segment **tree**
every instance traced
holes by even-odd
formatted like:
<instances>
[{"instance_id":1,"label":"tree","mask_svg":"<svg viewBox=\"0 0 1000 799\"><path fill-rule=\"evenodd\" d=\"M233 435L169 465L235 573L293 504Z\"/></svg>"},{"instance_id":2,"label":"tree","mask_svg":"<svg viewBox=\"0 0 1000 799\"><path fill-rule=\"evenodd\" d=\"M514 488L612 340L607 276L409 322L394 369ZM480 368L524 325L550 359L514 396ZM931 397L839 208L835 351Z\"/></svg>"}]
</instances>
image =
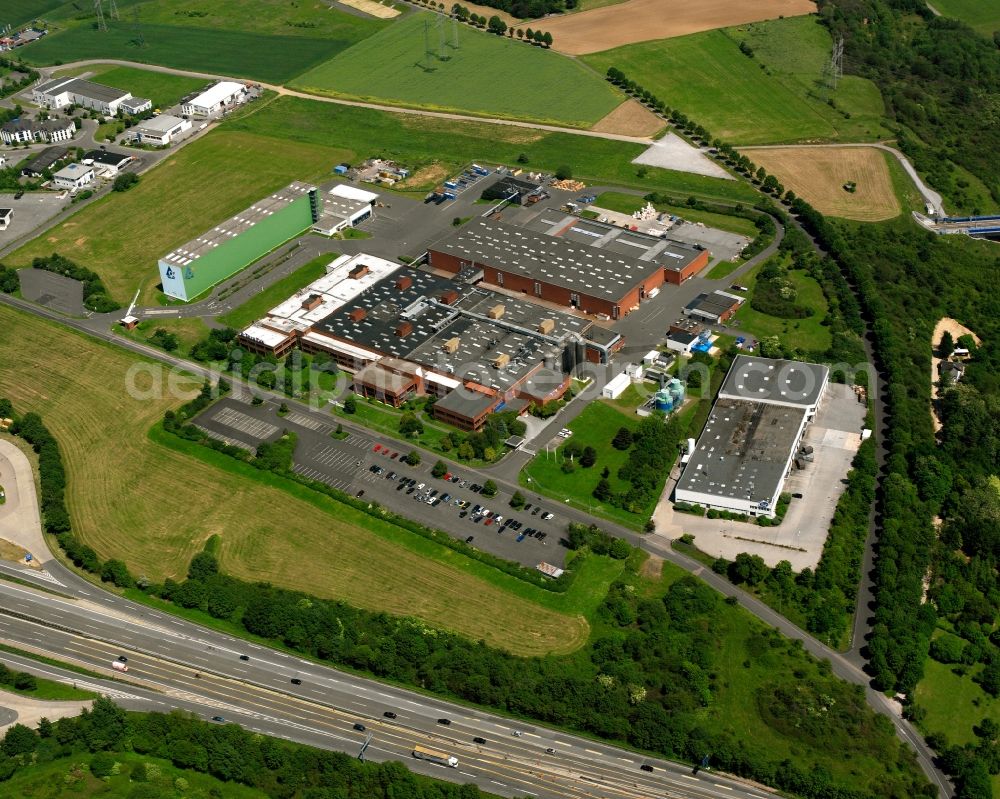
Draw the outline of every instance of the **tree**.
<instances>
[{"instance_id":1,"label":"tree","mask_svg":"<svg viewBox=\"0 0 1000 799\"><path fill-rule=\"evenodd\" d=\"M524 507L526 503L526 499L520 491L515 491L511 498L509 503L511 507L518 510Z\"/></svg>"},{"instance_id":2,"label":"tree","mask_svg":"<svg viewBox=\"0 0 1000 799\"><path fill-rule=\"evenodd\" d=\"M91 758L90 765L90 771L95 777L102 778L111 776L114 770L116 764L115 755L105 751L99 751Z\"/></svg>"},{"instance_id":3,"label":"tree","mask_svg":"<svg viewBox=\"0 0 1000 799\"><path fill-rule=\"evenodd\" d=\"M542 41L546 48L551 48L554 41L552 35L548 32L544 32Z\"/></svg>"},{"instance_id":4,"label":"tree","mask_svg":"<svg viewBox=\"0 0 1000 799\"><path fill-rule=\"evenodd\" d=\"M528 27L524 32L524 36L529 42L533 40L534 34L533 28Z\"/></svg>"},{"instance_id":5,"label":"tree","mask_svg":"<svg viewBox=\"0 0 1000 799\"><path fill-rule=\"evenodd\" d=\"M587 446L583 450L580 456L580 465L585 468L591 468L596 462L597 456L597 452L595 448L591 446Z\"/></svg>"},{"instance_id":6,"label":"tree","mask_svg":"<svg viewBox=\"0 0 1000 799\"><path fill-rule=\"evenodd\" d=\"M344 402L343 409L346 414L355 414L357 409L355 394L351 393L346 398Z\"/></svg>"},{"instance_id":7,"label":"tree","mask_svg":"<svg viewBox=\"0 0 1000 799\"><path fill-rule=\"evenodd\" d=\"M738 554L733 562L729 565L728 572L729 579L736 584L747 584L751 586L755 586L762 582L768 576L769 570L766 564L760 556L743 552Z\"/></svg>"},{"instance_id":8,"label":"tree","mask_svg":"<svg viewBox=\"0 0 1000 799\"><path fill-rule=\"evenodd\" d=\"M203 551L195 554L190 563L188 573L188 578L201 581L205 581L213 577L219 573L219 566L217 558L211 552Z\"/></svg>"},{"instance_id":9,"label":"tree","mask_svg":"<svg viewBox=\"0 0 1000 799\"><path fill-rule=\"evenodd\" d=\"M610 483L608 479L602 477L598 482L593 491L592 496L599 501L604 502L608 501L612 495L612 491Z\"/></svg>"},{"instance_id":10,"label":"tree","mask_svg":"<svg viewBox=\"0 0 1000 799\"><path fill-rule=\"evenodd\" d=\"M536 30L534 33L533 38L534 42L540 44L542 43L544 38L544 34L540 31Z\"/></svg>"},{"instance_id":11,"label":"tree","mask_svg":"<svg viewBox=\"0 0 1000 799\"><path fill-rule=\"evenodd\" d=\"M611 443L614 448L623 451L628 449L632 444L633 439L631 431L627 428L623 426L618 429Z\"/></svg>"},{"instance_id":12,"label":"tree","mask_svg":"<svg viewBox=\"0 0 1000 799\"><path fill-rule=\"evenodd\" d=\"M130 172L127 172L117 175L112 184L112 190L116 192L124 192L129 190L139 182L140 178L136 173Z\"/></svg>"},{"instance_id":13,"label":"tree","mask_svg":"<svg viewBox=\"0 0 1000 799\"><path fill-rule=\"evenodd\" d=\"M177 336L163 328L157 328L147 341L169 352L176 351L179 347L179 340Z\"/></svg>"},{"instance_id":14,"label":"tree","mask_svg":"<svg viewBox=\"0 0 1000 799\"><path fill-rule=\"evenodd\" d=\"M942 335L938 347L938 356L944 359L949 358L954 350L955 346L952 334L946 330Z\"/></svg>"},{"instance_id":15,"label":"tree","mask_svg":"<svg viewBox=\"0 0 1000 799\"><path fill-rule=\"evenodd\" d=\"M399 429L400 433L407 437L415 437L424 434L424 426L414 413L408 411L403 413L399 423Z\"/></svg>"},{"instance_id":16,"label":"tree","mask_svg":"<svg viewBox=\"0 0 1000 799\"><path fill-rule=\"evenodd\" d=\"M417 451L413 450L405 456L405 461L408 465L413 466L417 466L421 461L421 456Z\"/></svg>"},{"instance_id":17,"label":"tree","mask_svg":"<svg viewBox=\"0 0 1000 799\"><path fill-rule=\"evenodd\" d=\"M499 16L495 15L490 17L488 23L488 29L489 31L498 35L503 35L507 29L506 24Z\"/></svg>"},{"instance_id":18,"label":"tree","mask_svg":"<svg viewBox=\"0 0 1000 799\"><path fill-rule=\"evenodd\" d=\"M493 480L489 479L483 484L482 495L488 497L496 496L498 489L496 484Z\"/></svg>"},{"instance_id":19,"label":"tree","mask_svg":"<svg viewBox=\"0 0 1000 799\"><path fill-rule=\"evenodd\" d=\"M433 477L438 478L442 478L448 472L447 465L442 460L438 460L432 468L431 473Z\"/></svg>"},{"instance_id":20,"label":"tree","mask_svg":"<svg viewBox=\"0 0 1000 799\"><path fill-rule=\"evenodd\" d=\"M555 172L555 176L557 180L568 180L572 178L573 174L572 168L567 165L562 165L557 168Z\"/></svg>"}]
</instances>

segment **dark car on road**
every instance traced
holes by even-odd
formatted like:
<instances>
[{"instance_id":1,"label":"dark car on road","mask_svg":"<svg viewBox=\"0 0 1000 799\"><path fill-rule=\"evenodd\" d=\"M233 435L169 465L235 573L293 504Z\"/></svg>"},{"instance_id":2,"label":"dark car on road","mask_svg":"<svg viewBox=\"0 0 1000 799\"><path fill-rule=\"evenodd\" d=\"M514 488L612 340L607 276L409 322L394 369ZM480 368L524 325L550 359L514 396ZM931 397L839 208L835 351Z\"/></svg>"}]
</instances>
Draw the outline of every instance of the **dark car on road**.
<instances>
[{"instance_id":1,"label":"dark car on road","mask_svg":"<svg viewBox=\"0 0 1000 799\"><path fill-rule=\"evenodd\" d=\"M445 726L449 726L452 724L451 723L450 719L444 718L438 718L437 723Z\"/></svg>"},{"instance_id":2,"label":"dark car on road","mask_svg":"<svg viewBox=\"0 0 1000 799\"><path fill-rule=\"evenodd\" d=\"M397 714L395 712L391 711L385 711L383 714L384 717L390 719L395 719L397 718Z\"/></svg>"},{"instance_id":3,"label":"dark car on road","mask_svg":"<svg viewBox=\"0 0 1000 799\"><path fill-rule=\"evenodd\" d=\"M366 730L366 726L360 723L356 723L353 725L353 729L362 732Z\"/></svg>"}]
</instances>

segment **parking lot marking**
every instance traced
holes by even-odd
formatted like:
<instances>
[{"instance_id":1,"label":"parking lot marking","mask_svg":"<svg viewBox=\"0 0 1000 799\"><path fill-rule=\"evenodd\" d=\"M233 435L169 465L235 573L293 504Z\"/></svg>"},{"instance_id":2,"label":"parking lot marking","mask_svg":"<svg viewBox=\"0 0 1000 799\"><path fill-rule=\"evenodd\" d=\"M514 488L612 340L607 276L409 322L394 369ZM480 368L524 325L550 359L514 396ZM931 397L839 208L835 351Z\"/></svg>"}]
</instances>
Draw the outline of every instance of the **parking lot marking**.
<instances>
[{"instance_id":1,"label":"parking lot marking","mask_svg":"<svg viewBox=\"0 0 1000 799\"><path fill-rule=\"evenodd\" d=\"M278 427L265 421L257 419L249 415L229 407L224 407L212 415L211 420L220 424L250 435L262 441L280 431Z\"/></svg>"},{"instance_id":2,"label":"parking lot marking","mask_svg":"<svg viewBox=\"0 0 1000 799\"><path fill-rule=\"evenodd\" d=\"M210 437L231 446L235 446L244 449L253 449L250 445L243 441L228 437L221 433L205 428L200 425L195 425Z\"/></svg>"},{"instance_id":3,"label":"parking lot marking","mask_svg":"<svg viewBox=\"0 0 1000 799\"><path fill-rule=\"evenodd\" d=\"M316 431L328 432L332 430L332 426L299 412L290 412L285 418L289 421L300 426Z\"/></svg>"}]
</instances>

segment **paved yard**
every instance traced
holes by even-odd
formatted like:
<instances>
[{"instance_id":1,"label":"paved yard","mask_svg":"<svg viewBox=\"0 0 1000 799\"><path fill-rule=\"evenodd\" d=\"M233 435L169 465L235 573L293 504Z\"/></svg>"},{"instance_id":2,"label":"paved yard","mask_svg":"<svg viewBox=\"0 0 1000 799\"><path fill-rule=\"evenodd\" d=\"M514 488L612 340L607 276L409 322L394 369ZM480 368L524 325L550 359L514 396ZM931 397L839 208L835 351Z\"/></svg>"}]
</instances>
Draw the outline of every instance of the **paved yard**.
<instances>
[{"instance_id":1,"label":"paved yard","mask_svg":"<svg viewBox=\"0 0 1000 799\"><path fill-rule=\"evenodd\" d=\"M830 384L816 418L804 434L803 444L814 447L814 461L801 470L793 469L785 484L785 492L802 494L802 499L794 498L780 527L765 528L749 523L706 518L674 512L669 498L679 472L675 469L654 514L658 534L673 540L685 533L695 535L695 546L707 553L732 559L742 551L760 555L771 567L782 560L790 561L795 572L815 567L819 560L836 504L845 487L843 481L860 444L865 408L856 398L850 386Z\"/></svg>"},{"instance_id":2,"label":"paved yard","mask_svg":"<svg viewBox=\"0 0 1000 799\"><path fill-rule=\"evenodd\" d=\"M61 194L44 192L27 192L19 199L15 200L13 194L0 194L0 208L11 208L14 212L12 220L6 230L0 231L0 251L20 239L25 238L33 231L55 216L70 204L68 196L60 199Z\"/></svg>"},{"instance_id":3,"label":"paved yard","mask_svg":"<svg viewBox=\"0 0 1000 799\"><path fill-rule=\"evenodd\" d=\"M87 313L83 301L83 283L55 273L36 269L28 268L19 270L22 294L24 298L56 311L73 316L83 316Z\"/></svg>"}]
</instances>

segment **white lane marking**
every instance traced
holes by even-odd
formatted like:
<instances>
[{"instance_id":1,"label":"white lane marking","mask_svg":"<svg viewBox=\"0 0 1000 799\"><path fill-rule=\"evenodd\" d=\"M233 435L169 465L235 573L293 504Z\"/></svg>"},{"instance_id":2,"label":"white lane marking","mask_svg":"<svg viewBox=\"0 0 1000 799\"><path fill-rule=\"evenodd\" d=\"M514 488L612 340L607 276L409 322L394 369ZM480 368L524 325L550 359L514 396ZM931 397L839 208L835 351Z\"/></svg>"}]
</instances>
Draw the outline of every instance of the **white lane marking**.
<instances>
[{"instance_id":1,"label":"white lane marking","mask_svg":"<svg viewBox=\"0 0 1000 799\"><path fill-rule=\"evenodd\" d=\"M598 755L604 754L601 752L596 750L590 749L585 749L585 751L591 754Z\"/></svg>"},{"instance_id":2,"label":"white lane marking","mask_svg":"<svg viewBox=\"0 0 1000 799\"><path fill-rule=\"evenodd\" d=\"M538 739L540 738L540 736L536 734L528 732L525 732L524 735L526 737L530 737Z\"/></svg>"}]
</instances>

